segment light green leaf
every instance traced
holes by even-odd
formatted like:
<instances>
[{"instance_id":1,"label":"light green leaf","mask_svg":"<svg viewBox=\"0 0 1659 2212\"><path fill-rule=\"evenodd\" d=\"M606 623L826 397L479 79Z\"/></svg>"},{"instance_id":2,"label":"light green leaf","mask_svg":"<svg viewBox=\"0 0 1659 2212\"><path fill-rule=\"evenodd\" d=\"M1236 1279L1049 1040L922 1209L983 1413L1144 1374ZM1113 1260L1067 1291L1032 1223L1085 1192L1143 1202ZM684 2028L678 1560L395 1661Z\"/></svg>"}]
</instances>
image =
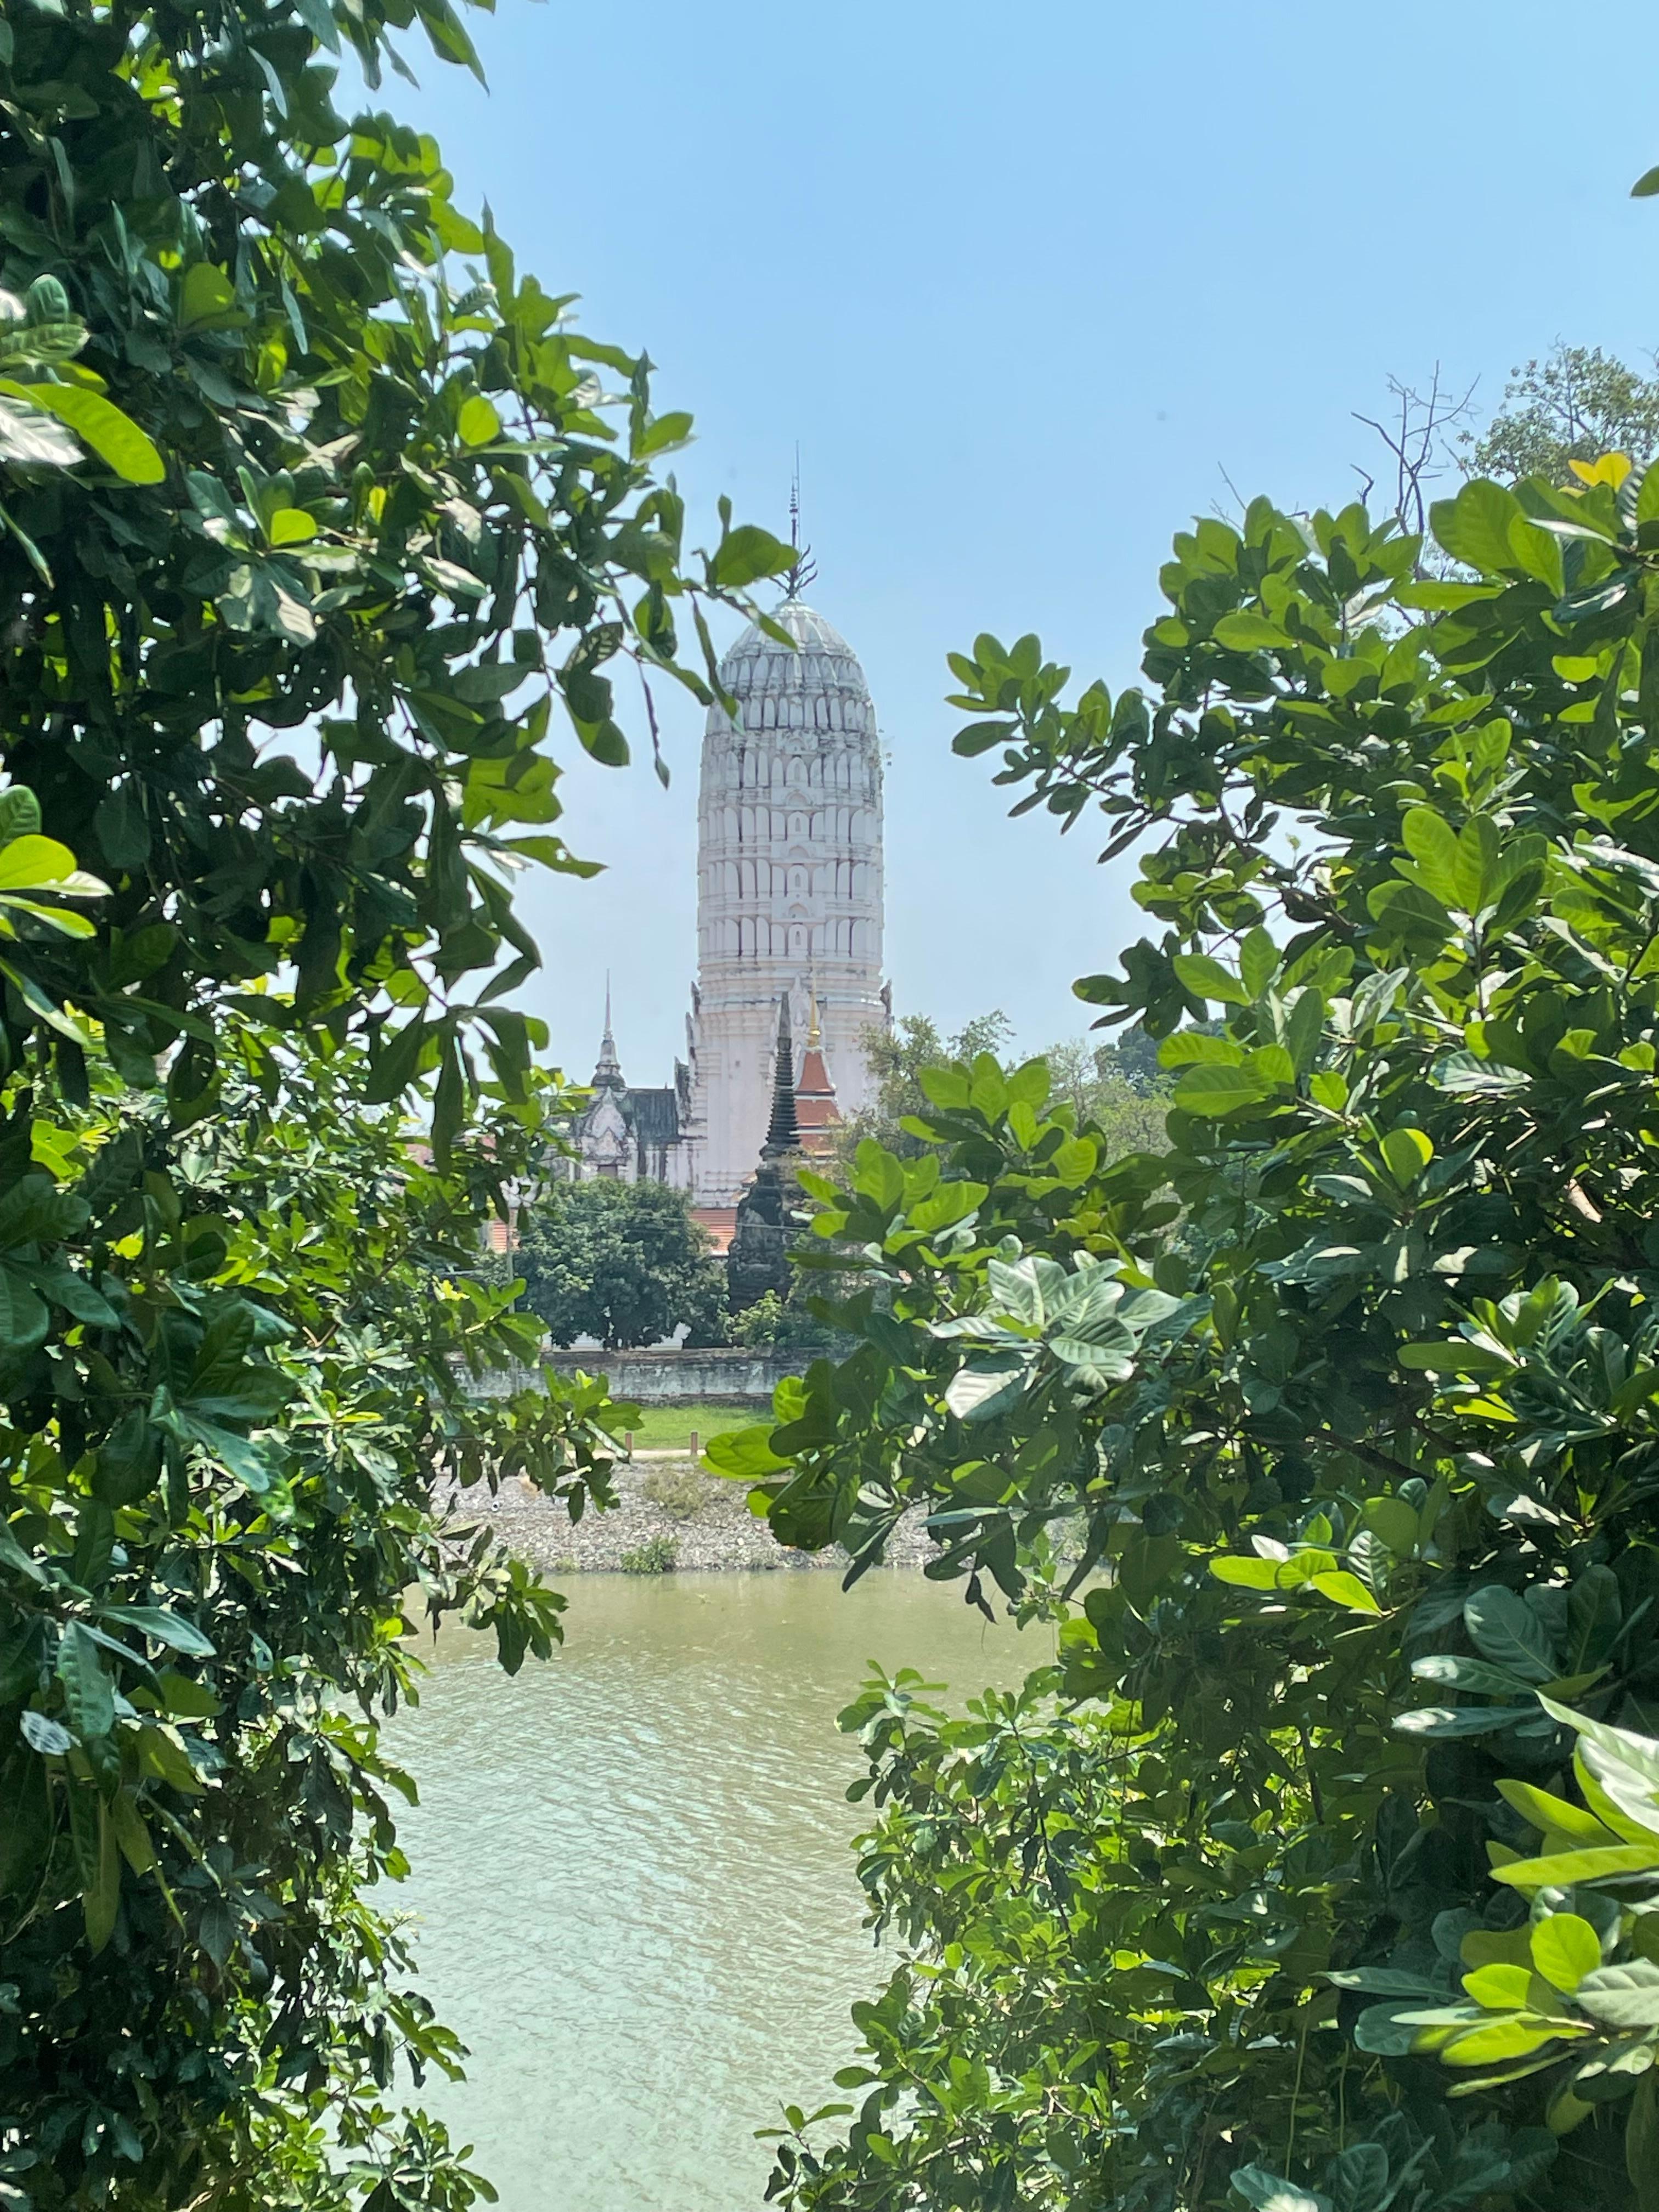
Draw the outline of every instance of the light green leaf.
<instances>
[{"instance_id":1,"label":"light green leaf","mask_svg":"<svg viewBox=\"0 0 1659 2212\"><path fill-rule=\"evenodd\" d=\"M710 1471L728 1480L750 1482L793 1467L793 1462L776 1454L770 1445L770 1425L764 1424L718 1433L707 1438L703 1449L703 1462Z\"/></svg>"},{"instance_id":2,"label":"light green leaf","mask_svg":"<svg viewBox=\"0 0 1659 2212\"><path fill-rule=\"evenodd\" d=\"M1659 1842L1650 1845L1635 1844L1606 1847L1592 1847L1509 1863L1493 1869L1493 1879L1517 1887L1569 1887L1578 1882L1598 1882L1659 1869Z\"/></svg>"},{"instance_id":3,"label":"light green leaf","mask_svg":"<svg viewBox=\"0 0 1659 2212\"><path fill-rule=\"evenodd\" d=\"M1462 904L1458 866L1459 847L1457 836L1443 818L1427 807L1417 806L1408 810L1403 823L1403 840L1417 866L1424 887L1445 908L1456 908Z\"/></svg>"},{"instance_id":4,"label":"light green leaf","mask_svg":"<svg viewBox=\"0 0 1659 2212\"><path fill-rule=\"evenodd\" d=\"M470 447L480 447L492 443L499 437L501 428L501 417L494 404L482 393L474 393L463 403L457 418L458 432L463 442Z\"/></svg>"},{"instance_id":5,"label":"light green leaf","mask_svg":"<svg viewBox=\"0 0 1659 2212\"><path fill-rule=\"evenodd\" d=\"M98 392L74 384L34 383L25 386L0 379L0 389L58 418L126 482L137 484L158 483L165 478L165 466L161 453L149 435L115 404Z\"/></svg>"},{"instance_id":6,"label":"light green leaf","mask_svg":"<svg viewBox=\"0 0 1659 2212\"><path fill-rule=\"evenodd\" d=\"M1591 1923L1575 1913L1552 1914L1533 1925L1531 1931L1531 1953L1536 1972L1557 1988L1570 1995L1577 1990L1581 1982L1601 1966L1601 1942Z\"/></svg>"},{"instance_id":7,"label":"light green leaf","mask_svg":"<svg viewBox=\"0 0 1659 2212\"><path fill-rule=\"evenodd\" d=\"M1382 1610L1375 1596L1356 1576L1346 1571L1316 1574L1312 1578L1312 1587L1331 1601L1348 1610L1378 1614Z\"/></svg>"}]
</instances>

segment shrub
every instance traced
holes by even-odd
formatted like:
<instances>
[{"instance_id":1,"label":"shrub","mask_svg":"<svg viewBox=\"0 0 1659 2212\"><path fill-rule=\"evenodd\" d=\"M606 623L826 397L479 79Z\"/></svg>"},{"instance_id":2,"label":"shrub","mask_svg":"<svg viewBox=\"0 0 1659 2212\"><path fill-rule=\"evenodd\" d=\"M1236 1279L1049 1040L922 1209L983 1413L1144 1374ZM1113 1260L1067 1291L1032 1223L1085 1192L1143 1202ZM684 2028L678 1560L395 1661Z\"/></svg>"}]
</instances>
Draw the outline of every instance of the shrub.
<instances>
[{"instance_id":1,"label":"shrub","mask_svg":"<svg viewBox=\"0 0 1659 2212\"><path fill-rule=\"evenodd\" d=\"M678 1564L678 1548L675 1539L663 1534L656 1534L645 1540L641 1545L622 1553L618 1563L621 1572L635 1576L657 1576L673 1572Z\"/></svg>"}]
</instances>

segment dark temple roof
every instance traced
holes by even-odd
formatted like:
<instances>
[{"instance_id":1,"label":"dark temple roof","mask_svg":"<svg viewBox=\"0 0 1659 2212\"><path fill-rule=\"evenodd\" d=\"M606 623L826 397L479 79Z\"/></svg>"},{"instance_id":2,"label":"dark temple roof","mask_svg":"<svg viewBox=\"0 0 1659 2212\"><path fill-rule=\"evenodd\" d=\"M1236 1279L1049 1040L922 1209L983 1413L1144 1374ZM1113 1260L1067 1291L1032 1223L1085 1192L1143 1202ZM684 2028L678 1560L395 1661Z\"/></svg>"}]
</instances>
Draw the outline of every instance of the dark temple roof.
<instances>
[{"instance_id":1,"label":"dark temple roof","mask_svg":"<svg viewBox=\"0 0 1659 2212\"><path fill-rule=\"evenodd\" d=\"M650 1146L677 1143L681 1134L678 1097L673 1087L630 1088L623 1093L623 1109L625 1120L639 1142Z\"/></svg>"}]
</instances>

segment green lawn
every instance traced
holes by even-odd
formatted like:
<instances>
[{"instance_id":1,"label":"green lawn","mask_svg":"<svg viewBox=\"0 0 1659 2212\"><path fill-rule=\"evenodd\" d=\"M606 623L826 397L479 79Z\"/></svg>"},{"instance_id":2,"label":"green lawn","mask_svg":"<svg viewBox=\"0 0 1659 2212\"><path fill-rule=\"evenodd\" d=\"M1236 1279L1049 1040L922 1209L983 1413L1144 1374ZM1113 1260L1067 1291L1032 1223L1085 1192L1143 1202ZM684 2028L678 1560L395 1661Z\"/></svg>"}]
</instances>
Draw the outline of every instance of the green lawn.
<instances>
[{"instance_id":1,"label":"green lawn","mask_svg":"<svg viewBox=\"0 0 1659 2212\"><path fill-rule=\"evenodd\" d=\"M682 1405L644 1407L640 1425L633 1432L635 1450L655 1450L688 1447L694 1431L702 1443L714 1433L753 1423L765 1417L769 1409L763 1401L707 1401Z\"/></svg>"}]
</instances>

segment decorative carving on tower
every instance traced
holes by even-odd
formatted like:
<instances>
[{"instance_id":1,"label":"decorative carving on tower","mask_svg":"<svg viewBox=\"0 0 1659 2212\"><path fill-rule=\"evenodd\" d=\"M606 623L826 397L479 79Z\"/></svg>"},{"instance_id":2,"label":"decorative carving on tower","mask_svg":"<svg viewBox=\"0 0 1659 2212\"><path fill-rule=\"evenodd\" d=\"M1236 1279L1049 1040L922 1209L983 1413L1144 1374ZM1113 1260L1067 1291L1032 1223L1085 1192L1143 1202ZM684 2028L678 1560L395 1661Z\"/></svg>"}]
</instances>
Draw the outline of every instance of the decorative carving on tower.
<instances>
[{"instance_id":1,"label":"decorative carving on tower","mask_svg":"<svg viewBox=\"0 0 1659 2212\"><path fill-rule=\"evenodd\" d=\"M822 1043L837 1073L841 1111L855 1114L868 1100L867 1032L890 1021L882 975L884 899L882 757L874 709L858 658L832 626L797 596L789 597L772 617L792 641L786 646L750 624L723 659L720 675L736 711L711 707L703 742L699 809L698 973L691 1028L693 1186L699 1200L715 1206L732 1204L751 1171L767 1127L767 1087L779 1000L787 994L803 1024L814 976Z\"/></svg>"}]
</instances>

